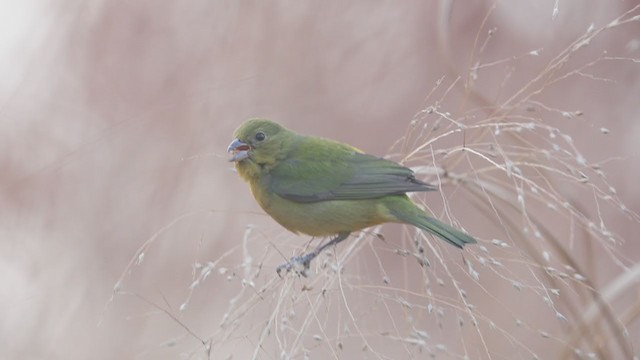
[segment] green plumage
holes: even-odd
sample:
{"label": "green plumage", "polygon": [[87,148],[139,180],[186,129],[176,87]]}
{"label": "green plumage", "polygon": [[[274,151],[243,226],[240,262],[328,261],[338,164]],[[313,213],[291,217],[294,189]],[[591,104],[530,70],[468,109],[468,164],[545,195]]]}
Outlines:
{"label": "green plumage", "polygon": [[290,155],[282,159],[277,166],[270,173],[266,174],[266,184],[272,192],[292,201],[303,202],[314,202],[332,200],[355,200],[379,198],[388,195],[397,195],[409,192],[435,190],[432,186],[415,179],[413,172],[409,169],[391,161],[362,153],[357,150],[346,145],[319,138],[301,137],[289,151]]}
{"label": "green plumage", "polygon": [[255,119],[246,122],[235,131],[235,138],[228,150],[234,154],[232,159],[240,176],[249,182],[253,195],[264,210],[280,224],[291,231],[316,236],[327,236],[337,234],[346,234],[371,226],[387,222],[406,223],[427,231],[460,248],[466,244],[477,242],[474,238],[428,215],[411,202],[405,194],[411,192],[436,190],[433,186],[416,179],[412,170],[392,161],[366,154],[351,146],[326,139],[299,135],[269,120]]}

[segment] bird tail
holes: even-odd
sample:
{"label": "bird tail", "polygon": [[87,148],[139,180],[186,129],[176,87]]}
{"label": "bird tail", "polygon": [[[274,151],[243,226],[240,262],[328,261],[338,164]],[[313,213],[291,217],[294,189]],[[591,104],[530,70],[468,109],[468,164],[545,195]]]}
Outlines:
{"label": "bird tail", "polygon": [[434,218],[420,215],[413,221],[410,224],[436,235],[442,239],[455,246],[462,249],[466,244],[477,243],[475,239],[467,234],[449,225]]}
{"label": "bird tail", "polygon": [[386,205],[389,211],[397,221],[412,225],[435,235],[449,243],[461,249],[467,244],[477,243],[476,239],[458,229],[455,228],[432,217],[430,217],[408,200],[398,197],[389,200]]}

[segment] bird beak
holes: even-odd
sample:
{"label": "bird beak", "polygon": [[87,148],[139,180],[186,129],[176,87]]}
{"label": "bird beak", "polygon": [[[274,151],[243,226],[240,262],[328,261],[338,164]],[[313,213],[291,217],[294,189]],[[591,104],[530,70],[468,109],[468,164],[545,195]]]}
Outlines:
{"label": "bird beak", "polygon": [[248,153],[251,148],[248,144],[244,143],[238,139],[234,139],[227,148],[227,152],[230,152],[234,155],[228,161],[234,162],[238,162],[248,158],[250,153]]}

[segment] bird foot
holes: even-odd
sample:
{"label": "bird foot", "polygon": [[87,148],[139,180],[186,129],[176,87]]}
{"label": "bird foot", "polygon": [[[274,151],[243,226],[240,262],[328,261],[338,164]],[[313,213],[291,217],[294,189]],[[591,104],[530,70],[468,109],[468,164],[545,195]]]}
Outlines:
{"label": "bird foot", "polygon": [[350,233],[348,232],[341,232],[334,238],[330,241],[318,247],[311,252],[301,256],[295,256],[291,258],[288,262],[277,267],[277,271],[278,275],[282,277],[281,273],[284,269],[287,273],[292,270],[296,272],[296,274],[301,275],[307,277],[310,266],[311,261],[321,253],[328,247],[336,245],[347,238]]}
{"label": "bird foot", "polygon": [[304,277],[307,277],[310,266],[311,261],[317,256],[317,252],[311,252],[301,256],[295,256],[291,258],[288,262],[281,265],[276,268],[278,275],[282,277],[282,272],[288,273],[293,270],[296,274],[301,275]]}

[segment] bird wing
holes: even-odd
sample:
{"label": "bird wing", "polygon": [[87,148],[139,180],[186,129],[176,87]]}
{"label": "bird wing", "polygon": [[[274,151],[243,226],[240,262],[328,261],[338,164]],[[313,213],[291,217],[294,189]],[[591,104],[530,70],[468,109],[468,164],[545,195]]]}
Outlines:
{"label": "bird wing", "polygon": [[347,145],[323,139],[308,137],[293,149],[265,178],[267,187],[274,193],[291,201],[307,203],[330,200],[349,200],[370,199],[410,192],[436,190],[433,186],[416,179],[412,170],[389,160],[362,153],[358,150]]}

